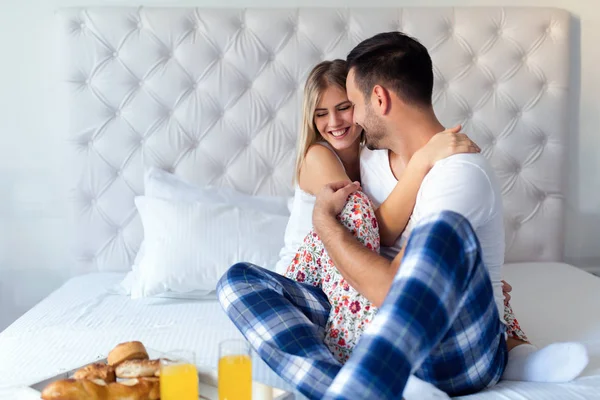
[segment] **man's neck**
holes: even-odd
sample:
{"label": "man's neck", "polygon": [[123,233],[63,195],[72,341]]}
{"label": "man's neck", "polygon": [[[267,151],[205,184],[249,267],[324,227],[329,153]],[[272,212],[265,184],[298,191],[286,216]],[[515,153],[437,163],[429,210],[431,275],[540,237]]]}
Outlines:
{"label": "man's neck", "polygon": [[[395,140],[390,146],[391,153],[389,158],[394,158],[398,162],[405,165],[409,162],[413,155],[420,149],[425,146],[434,135],[445,130],[444,126],[439,122],[433,113],[425,115],[410,116],[416,118],[400,118],[395,125],[398,127],[394,135]],[[405,121],[411,121],[409,124]]]}

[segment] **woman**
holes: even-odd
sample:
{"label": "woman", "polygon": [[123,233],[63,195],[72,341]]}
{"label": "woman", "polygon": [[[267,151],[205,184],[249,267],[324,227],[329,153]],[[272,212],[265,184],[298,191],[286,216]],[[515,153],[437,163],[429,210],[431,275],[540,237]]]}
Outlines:
{"label": "woman", "polygon": [[[340,362],[345,362],[363,331],[375,315],[376,310],[365,298],[348,286],[327,255],[315,234],[311,233],[314,196],[325,184],[342,181],[360,181],[360,153],[363,135],[360,127],[353,123],[352,104],[348,101],[345,90],[347,72],[345,60],[321,62],[312,70],[305,85],[303,109],[303,125],[298,144],[295,177],[296,187],[292,210],[285,237],[285,244],[277,270],[290,279],[321,287],[329,299],[331,310],[326,330],[325,344]],[[438,134],[412,157],[393,192],[375,212],[372,222],[379,225],[379,238],[360,237],[361,243],[377,252],[380,245],[392,245],[401,234],[411,215],[422,180],[436,161],[454,154],[480,152],[479,148],[455,127]],[[572,380],[581,372],[587,363],[587,358],[581,354],[586,351],[581,345],[573,343],[558,343],[539,350],[531,344],[517,322],[507,301],[504,315],[507,326],[507,344],[509,352],[509,361],[503,378],[514,380],[561,382]],[[359,230],[358,220],[341,221],[351,230]],[[353,205],[358,213],[362,205],[358,203]]]}

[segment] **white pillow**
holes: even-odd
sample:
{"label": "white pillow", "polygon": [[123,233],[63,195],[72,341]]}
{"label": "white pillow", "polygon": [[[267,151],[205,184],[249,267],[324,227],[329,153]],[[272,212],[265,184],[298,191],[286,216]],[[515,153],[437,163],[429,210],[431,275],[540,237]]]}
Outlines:
{"label": "white pillow", "polygon": [[215,204],[228,204],[238,206],[245,209],[249,208],[274,214],[288,216],[290,215],[289,202],[294,197],[286,197],[264,196],[251,195],[239,192],[231,188],[223,187],[199,187],[191,184],[180,177],[155,167],[151,167],[145,174],[144,178],[145,184],[145,196],[178,201],[198,201]]}
{"label": "white pillow", "polygon": [[[175,201],[192,202],[197,201],[208,204],[229,204],[240,207],[240,209],[251,209],[289,217],[289,201],[294,198],[285,197],[253,196],[238,192],[233,189],[224,187],[220,188],[214,187],[200,187],[193,185],[176,175],[155,167],[150,167],[144,175],[145,195],[149,197]],[[117,288],[113,288],[117,293],[133,296],[134,288],[139,280],[139,264],[145,256],[145,240],[141,243],[131,270]],[[196,290],[188,293],[166,292],[159,297],[194,298],[203,298],[211,292],[207,290]],[[135,292],[140,294],[140,289],[136,287]],[[272,266],[263,266],[267,269]]]}
{"label": "white pillow", "polygon": [[278,260],[278,253],[282,246],[287,217],[225,204],[213,204],[197,202],[179,202],[140,196],[134,199],[144,226],[145,254],[139,261],[137,279],[132,288],[131,298],[138,298],[159,295],[167,292],[186,293],[197,291],[214,291],[218,280],[232,264],[242,261],[246,261],[268,268],[273,268]]}

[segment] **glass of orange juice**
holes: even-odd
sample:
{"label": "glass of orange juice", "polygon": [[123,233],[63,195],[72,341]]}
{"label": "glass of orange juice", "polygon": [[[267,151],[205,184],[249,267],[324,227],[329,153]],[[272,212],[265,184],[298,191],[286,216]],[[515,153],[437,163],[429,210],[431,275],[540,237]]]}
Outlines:
{"label": "glass of orange juice", "polygon": [[195,363],[195,354],[190,351],[185,351],[171,351],[160,358],[160,388],[161,400],[198,400],[199,394],[199,386],[198,375]]}
{"label": "glass of orange juice", "polygon": [[219,400],[251,400],[252,394],[252,365],[249,344],[243,340],[232,339],[221,342],[219,346],[218,383]]}

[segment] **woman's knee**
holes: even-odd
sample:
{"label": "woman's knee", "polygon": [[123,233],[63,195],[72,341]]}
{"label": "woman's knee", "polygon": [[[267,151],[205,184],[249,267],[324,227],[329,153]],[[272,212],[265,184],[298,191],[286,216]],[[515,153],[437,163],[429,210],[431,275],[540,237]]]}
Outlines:
{"label": "woman's knee", "polygon": [[364,192],[358,191],[350,195],[346,204],[339,216],[340,222],[346,226],[360,241],[367,240],[363,244],[368,247],[372,247],[373,251],[379,249],[379,231],[378,222],[376,218],[375,211],[371,201]]}

